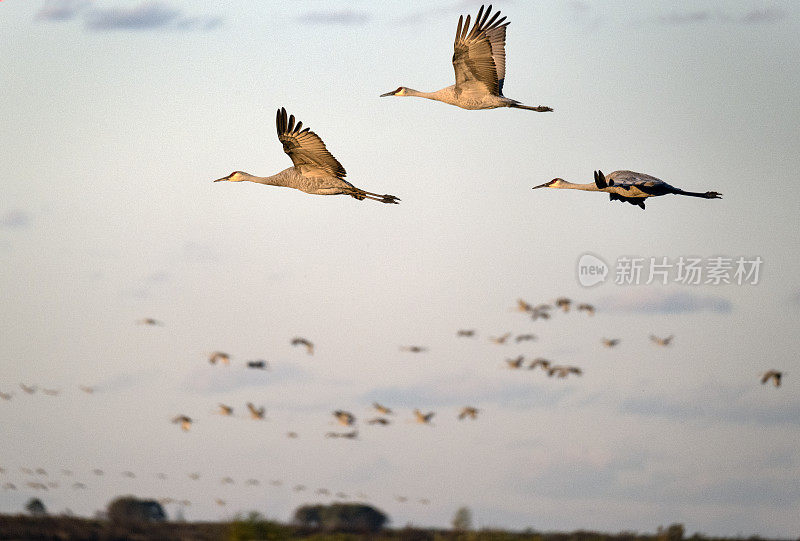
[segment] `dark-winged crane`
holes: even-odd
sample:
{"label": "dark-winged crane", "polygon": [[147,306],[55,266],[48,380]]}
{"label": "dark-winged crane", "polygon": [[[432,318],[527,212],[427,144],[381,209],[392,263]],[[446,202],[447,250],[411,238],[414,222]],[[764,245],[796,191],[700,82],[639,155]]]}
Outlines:
{"label": "dark-winged crane", "polygon": [[701,192],[690,192],[675,187],[651,175],[625,170],[619,170],[606,175],[599,171],[594,172],[595,183],[579,184],[573,183],[560,178],[556,178],[548,182],[532,188],[532,189],[545,188],[582,190],[608,193],[611,201],[617,201],[626,202],[644,209],[646,198],[671,194],[682,195],[710,199],[720,199],[723,195],[715,191]]}

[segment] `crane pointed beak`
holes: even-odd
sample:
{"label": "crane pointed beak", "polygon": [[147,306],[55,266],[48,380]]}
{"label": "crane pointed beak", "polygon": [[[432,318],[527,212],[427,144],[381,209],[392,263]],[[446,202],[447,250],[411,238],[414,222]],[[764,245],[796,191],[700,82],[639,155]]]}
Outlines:
{"label": "crane pointed beak", "polygon": [[531,189],[535,189],[547,187],[552,183],[550,182],[548,182],[534,187]]}
{"label": "crane pointed beak", "polygon": [[384,97],[391,96],[395,95],[398,91],[399,90],[394,90],[380,95],[379,97]]}
{"label": "crane pointed beak", "polygon": [[223,177],[218,179],[217,179],[212,182],[227,181],[229,177]]}

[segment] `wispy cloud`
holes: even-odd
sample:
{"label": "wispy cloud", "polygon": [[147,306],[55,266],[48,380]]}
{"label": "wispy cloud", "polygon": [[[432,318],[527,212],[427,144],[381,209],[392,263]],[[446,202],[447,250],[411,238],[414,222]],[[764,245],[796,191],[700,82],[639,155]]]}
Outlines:
{"label": "wispy cloud", "polygon": [[364,11],[359,11],[348,9],[342,9],[340,10],[318,11],[313,11],[300,15],[297,19],[299,22],[309,24],[334,25],[349,26],[362,25],[369,21],[371,15]]}
{"label": "wispy cloud", "polygon": [[721,23],[760,24],[767,24],[777,22],[786,18],[787,14],[783,9],[776,7],[768,7],[760,9],[754,9],[746,13],[739,15],[733,15],[720,11],[699,10],[679,11],[674,11],[657,17],[657,22],[669,25],[679,25],[714,22]]}
{"label": "wispy cloud", "polygon": [[673,393],[643,397],[632,397],[623,401],[621,408],[622,412],[649,417],[660,417],[679,420],[702,419],[735,423],[777,425],[786,424],[800,427],[800,405],[797,401],[785,403],[778,408],[754,399],[750,388],[766,392],[777,392],[772,388],[762,388],[755,376],[751,387],[714,387],[709,385],[683,391],[677,394]]}
{"label": "wispy cloud", "polygon": [[30,214],[22,210],[16,209],[11,209],[0,215],[0,229],[11,229],[11,230],[27,228],[30,224],[31,220]]}
{"label": "wispy cloud", "polygon": [[732,311],[732,303],[726,298],[715,295],[703,295],[690,292],[681,292],[661,293],[650,290],[605,298],[597,303],[600,309],[610,312],[627,313],[679,314],[705,311],[719,313],[728,313]]}
{"label": "wispy cloud", "polygon": [[192,370],[184,379],[181,388],[193,390],[205,394],[229,393],[236,390],[254,387],[266,387],[274,385],[284,385],[290,382],[307,382],[313,380],[312,376],[302,368],[291,364],[281,363],[272,366],[270,370],[260,370],[248,369],[241,366],[221,367],[203,367]]}
{"label": "wispy cloud", "polygon": [[87,13],[85,21],[87,28],[94,30],[104,30],[127,29],[131,30],[159,28],[176,21],[180,15],[180,10],[168,7],[161,2],[146,2],[130,8],[94,8]]}
{"label": "wispy cloud", "polygon": [[91,31],[148,30],[177,30],[182,31],[197,30],[210,30],[222,25],[222,17],[210,16],[186,15],[181,9],[171,6],[164,2],[154,0],[143,2],[127,7],[102,7],[89,0],[48,0],[36,16],[36,20],[55,22],[69,21],[81,15],[85,28]]}
{"label": "wispy cloud", "polygon": [[756,9],[749,12],[741,18],[741,22],[748,24],[755,24],[772,23],[777,22],[786,18],[786,12],[780,8],[771,7],[763,9]]}
{"label": "wispy cloud", "polygon": [[55,21],[63,21],[70,20],[76,17],[82,9],[91,4],[91,0],[47,0],[36,15],[36,20]]}
{"label": "wispy cloud", "polygon": [[678,12],[673,12],[669,14],[660,16],[659,20],[661,23],[673,25],[679,25],[693,23],[704,22],[710,20],[712,16],[711,12],[697,10],[696,11]]}

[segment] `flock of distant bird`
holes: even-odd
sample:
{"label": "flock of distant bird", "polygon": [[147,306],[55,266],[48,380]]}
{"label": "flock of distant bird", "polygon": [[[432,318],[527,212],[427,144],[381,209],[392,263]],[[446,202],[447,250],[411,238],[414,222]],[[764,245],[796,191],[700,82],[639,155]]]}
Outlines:
{"label": "flock of distant bird", "polygon": [[[546,106],[528,106],[504,96],[506,27],[510,24],[498,11],[493,14],[491,5],[487,8],[481,6],[471,29],[469,15],[459,17],[452,60],[456,83],[434,92],[422,92],[403,86],[380,96],[418,97],[439,101],[466,109],[475,110],[508,107],[549,113],[553,109]],[[293,188],[310,194],[323,195],[348,195],[359,200],[368,199],[394,204],[400,201],[396,196],[365,191],[345,180],[346,170],[327,149],[321,138],[308,128],[302,129],[302,122],[296,122],[294,115],[287,115],[285,107],[277,110],[276,123],[278,138],[294,165],[272,176],[259,177],[238,170],[215,181],[248,182]],[[718,192],[691,192],[676,188],[651,175],[623,170],[604,175],[601,171],[594,172],[595,182],[588,184],[576,184],[557,178],[533,188],[573,189],[608,193],[611,201],[627,202],[645,209],[645,198],[669,194],[683,195],[710,199],[722,198]]]}

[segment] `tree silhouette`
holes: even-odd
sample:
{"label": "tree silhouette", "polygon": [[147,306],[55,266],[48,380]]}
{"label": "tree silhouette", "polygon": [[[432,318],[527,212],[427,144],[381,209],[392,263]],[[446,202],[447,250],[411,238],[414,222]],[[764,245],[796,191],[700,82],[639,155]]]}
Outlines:
{"label": "tree silhouette", "polygon": [[36,498],[32,498],[25,504],[25,510],[31,515],[35,517],[40,517],[48,515],[47,509],[40,499]]}
{"label": "tree silhouette", "polygon": [[119,523],[164,522],[167,517],[161,505],[156,500],[144,500],[138,499],[132,496],[123,496],[114,499],[109,504],[107,510],[108,519],[112,522]]}
{"label": "tree silhouette", "polygon": [[460,507],[456,512],[453,518],[452,523],[453,529],[457,531],[467,531],[472,529],[472,513],[468,507]]}
{"label": "tree silhouette", "polygon": [[359,504],[334,503],[329,505],[308,505],[302,506],[295,511],[294,520],[299,524],[306,527],[319,528],[330,531],[376,532],[380,530],[388,520],[387,515],[369,505]]}

